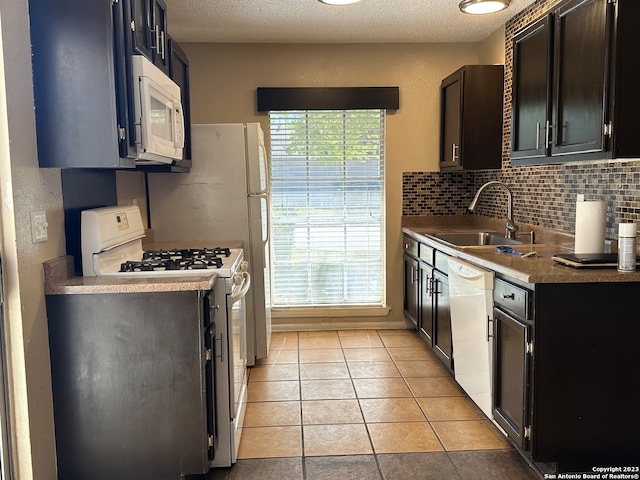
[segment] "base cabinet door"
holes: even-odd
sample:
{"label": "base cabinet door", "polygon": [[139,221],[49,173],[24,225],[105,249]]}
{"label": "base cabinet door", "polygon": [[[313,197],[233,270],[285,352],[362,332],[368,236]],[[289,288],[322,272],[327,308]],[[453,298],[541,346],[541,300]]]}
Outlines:
{"label": "base cabinet door", "polygon": [[428,346],[433,347],[433,330],[434,308],[434,301],[432,293],[433,277],[433,266],[424,263],[420,263],[420,306],[419,331],[420,335],[426,342]]}
{"label": "base cabinet door", "polygon": [[435,305],[434,328],[434,350],[449,370],[453,372],[453,354],[452,343],[451,320],[448,276],[435,269],[433,279],[433,292]]}
{"label": "base cabinet door", "polygon": [[495,420],[504,430],[514,443],[524,450],[528,450],[528,443],[530,434],[528,408],[530,368],[530,326],[514,317],[494,308],[494,414]]}
{"label": "base cabinet door", "polygon": [[412,321],[417,329],[418,327],[419,289],[419,280],[418,261],[410,256],[404,255],[404,309],[405,317]]}

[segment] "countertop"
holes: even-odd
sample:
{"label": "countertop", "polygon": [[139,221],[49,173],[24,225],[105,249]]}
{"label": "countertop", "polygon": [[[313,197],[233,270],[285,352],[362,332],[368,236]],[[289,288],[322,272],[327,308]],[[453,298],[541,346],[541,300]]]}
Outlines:
{"label": "countertop", "polygon": [[[640,271],[621,273],[615,268],[573,268],[559,264],[550,258],[556,253],[573,253],[573,235],[563,232],[527,225],[520,225],[519,233],[525,233],[533,229],[536,235],[536,243],[532,245],[527,243],[511,246],[516,250],[523,253],[535,251],[536,256],[524,258],[513,254],[495,252],[495,246],[475,246],[453,247],[429,235],[440,232],[461,232],[492,231],[504,234],[504,220],[485,219],[466,215],[464,216],[403,218],[402,232],[447,254],[476,265],[527,283],[584,283],[607,282],[640,282]],[[518,239],[527,242],[526,236]]]}
{"label": "countertop", "polygon": [[106,276],[95,277],[74,276],[73,271],[73,258],[69,255],[44,262],[45,295],[76,294],[150,293],[157,292],[207,290],[211,289],[217,277],[216,273],[172,276],[172,275],[148,277],[134,277]]}

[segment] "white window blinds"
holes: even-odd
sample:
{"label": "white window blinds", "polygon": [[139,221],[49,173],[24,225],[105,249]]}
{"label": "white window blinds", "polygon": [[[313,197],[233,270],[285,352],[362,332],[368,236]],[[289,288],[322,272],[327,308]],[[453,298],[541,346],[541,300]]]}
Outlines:
{"label": "white window blinds", "polygon": [[384,194],[385,110],[316,110],[312,111],[270,111],[273,280],[273,303],[275,307],[300,306],[380,306],[385,303]]}

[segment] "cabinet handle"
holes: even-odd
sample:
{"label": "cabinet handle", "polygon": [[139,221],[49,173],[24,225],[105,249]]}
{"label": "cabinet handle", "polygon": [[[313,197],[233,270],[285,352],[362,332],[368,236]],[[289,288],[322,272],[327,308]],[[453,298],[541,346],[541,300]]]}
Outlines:
{"label": "cabinet handle", "polygon": [[425,285],[425,292],[428,296],[429,295],[432,293],[432,281],[433,279],[431,277],[427,277],[427,281]]}
{"label": "cabinet handle", "polygon": [[411,275],[411,284],[414,285],[418,280],[418,271],[415,267],[411,266],[411,271],[410,269]]}
{"label": "cabinet handle", "polygon": [[163,29],[160,33],[160,39],[161,53],[161,57],[163,61],[165,60],[166,46],[166,44],[165,33]]}
{"label": "cabinet handle", "polygon": [[455,163],[458,161],[459,157],[460,156],[456,154],[457,149],[459,152],[459,147],[457,144],[453,143],[452,146],[452,162]]}
{"label": "cabinet handle", "polygon": [[515,295],[514,293],[506,294],[503,293],[499,296],[503,299],[515,299]]}
{"label": "cabinet handle", "polygon": [[155,29],[150,31],[154,32],[155,40],[155,45],[151,47],[156,50],[156,52],[161,58],[164,62],[165,57],[165,53],[164,44],[165,35],[164,31],[162,31],[158,25],[155,25]]}
{"label": "cabinet handle", "polygon": [[490,329],[489,324],[494,322],[494,320],[489,317],[491,316],[487,315],[487,342],[489,342],[489,339],[495,336],[495,334],[494,333],[490,333]]}
{"label": "cabinet handle", "polygon": [[[554,141],[557,143],[557,130],[556,125],[551,125],[549,121],[546,121],[545,132],[545,145],[548,146],[552,146]],[[556,133],[555,138],[553,141],[551,138],[551,129],[555,129]]]}
{"label": "cabinet handle", "polygon": [[536,125],[536,149],[537,151],[540,147],[540,129],[541,125],[540,122],[537,122]]}

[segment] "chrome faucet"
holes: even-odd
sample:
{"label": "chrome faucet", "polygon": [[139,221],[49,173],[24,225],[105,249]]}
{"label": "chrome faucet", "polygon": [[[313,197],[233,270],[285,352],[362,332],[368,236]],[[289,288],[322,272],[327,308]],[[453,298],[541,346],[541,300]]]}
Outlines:
{"label": "chrome faucet", "polygon": [[513,220],[513,194],[506,184],[498,181],[489,181],[481,186],[476,193],[468,209],[472,212],[474,212],[479,198],[481,194],[487,187],[494,186],[502,187],[507,192],[508,202],[508,206],[506,228],[506,237],[510,239],[515,239],[518,227]]}

